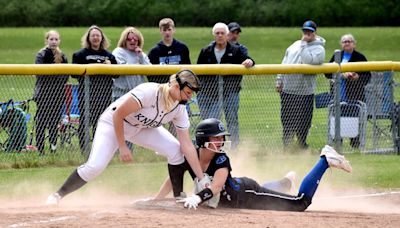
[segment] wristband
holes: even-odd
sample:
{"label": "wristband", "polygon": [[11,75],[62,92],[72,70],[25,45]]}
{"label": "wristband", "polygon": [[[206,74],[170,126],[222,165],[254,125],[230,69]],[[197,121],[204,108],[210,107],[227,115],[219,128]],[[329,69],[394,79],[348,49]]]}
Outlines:
{"label": "wristband", "polygon": [[206,201],[212,198],[213,196],[213,194],[210,188],[206,188],[204,189],[198,193],[196,194],[200,197],[201,201],[202,202]]}

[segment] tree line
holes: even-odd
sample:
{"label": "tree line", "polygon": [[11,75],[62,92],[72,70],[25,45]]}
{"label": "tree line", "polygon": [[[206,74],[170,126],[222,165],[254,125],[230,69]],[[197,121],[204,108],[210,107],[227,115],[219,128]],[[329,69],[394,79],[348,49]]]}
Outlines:
{"label": "tree line", "polygon": [[319,0],[241,0],[235,1],[227,0],[93,0],[0,0],[0,26],[4,27],[39,26],[50,27],[73,26],[88,26],[94,24],[102,26],[123,26],[127,25],[142,26],[157,26],[159,19],[166,17],[174,18],[178,26],[211,26],[219,21],[225,22],[236,21],[245,26],[298,26],[304,21],[310,19],[315,20],[319,25],[326,26],[400,26],[400,0],[337,0],[333,1]]}

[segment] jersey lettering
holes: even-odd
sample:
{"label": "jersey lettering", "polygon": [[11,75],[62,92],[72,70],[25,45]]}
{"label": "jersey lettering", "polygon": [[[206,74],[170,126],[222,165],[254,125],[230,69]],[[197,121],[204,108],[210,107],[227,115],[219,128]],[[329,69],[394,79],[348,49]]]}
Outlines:
{"label": "jersey lettering", "polygon": [[143,124],[143,125],[148,126],[155,128],[159,126],[160,126],[161,123],[157,121],[150,119],[140,113],[139,113],[135,116],[134,116],[137,120]]}

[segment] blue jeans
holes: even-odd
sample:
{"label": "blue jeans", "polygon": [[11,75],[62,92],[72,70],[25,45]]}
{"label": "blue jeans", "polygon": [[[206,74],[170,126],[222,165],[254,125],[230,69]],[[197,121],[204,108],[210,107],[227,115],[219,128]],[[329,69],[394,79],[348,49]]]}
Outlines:
{"label": "blue jeans", "polygon": [[222,100],[209,98],[206,94],[199,93],[197,96],[200,111],[200,115],[203,120],[209,118],[214,118],[221,119],[221,110],[223,106],[228,132],[231,134],[230,139],[232,142],[232,148],[235,149],[239,143],[239,131],[238,114],[240,98],[239,95],[239,91],[224,91],[224,94]]}

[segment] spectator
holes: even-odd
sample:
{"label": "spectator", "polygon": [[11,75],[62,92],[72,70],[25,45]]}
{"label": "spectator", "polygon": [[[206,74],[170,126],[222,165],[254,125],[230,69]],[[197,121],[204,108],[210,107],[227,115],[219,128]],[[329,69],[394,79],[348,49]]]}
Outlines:
{"label": "spectator", "polygon": [[[114,49],[112,53],[115,57],[118,64],[138,64],[147,65],[151,64],[146,54],[142,51],[144,43],[144,39],[142,33],[137,29],[133,27],[127,27],[121,34],[120,38],[118,42],[118,47]],[[129,76],[122,76],[118,78],[113,79],[114,82],[112,92],[113,101],[117,100],[120,97],[134,88],[141,83],[146,82],[144,76],[140,75],[133,75]]]}
{"label": "spectator", "polygon": [[[85,144],[84,129],[93,126],[93,136],[95,133],[97,121],[101,114],[111,102],[112,88],[113,82],[111,76],[103,75],[96,75],[94,76],[89,76],[89,117],[85,116],[85,108],[84,99],[85,95],[84,90],[84,76],[71,76],[77,78],[79,83],[78,92],[80,119],[80,123],[78,131],[80,147],[83,152],[87,148]],[[81,39],[83,48],[73,54],[72,62],[75,64],[91,64],[95,63],[112,64],[117,64],[115,57],[110,52],[106,50],[109,46],[109,41],[99,26],[93,25],[86,32]],[[85,118],[89,118],[89,126],[85,126]]]}
{"label": "spectator", "polygon": [[[283,127],[283,143],[285,147],[291,144],[294,136],[297,135],[298,144],[301,148],[306,149],[309,147],[306,141],[311,124],[313,112],[313,103],[316,84],[316,75],[294,74],[286,75],[280,74],[277,76],[276,89],[281,95],[281,119]],[[315,22],[311,21],[307,21],[303,24],[302,31],[302,38],[291,45],[286,51],[282,64],[307,64],[318,65],[323,63],[325,56],[325,51],[324,47],[325,43],[324,39],[316,34],[317,26]]]}
{"label": "spectator", "polygon": [[[201,117],[202,119],[213,118],[220,118],[222,106],[224,109],[225,119],[227,123],[228,129],[231,134],[232,146],[233,150],[239,143],[239,125],[238,121],[239,99],[239,94],[241,87],[242,75],[229,75],[216,77],[216,75],[212,76],[204,76],[199,76],[203,90],[198,95],[198,99]],[[219,22],[214,25],[212,32],[214,36],[214,42],[212,42],[201,50],[198,59],[197,64],[242,64],[247,68],[251,67],[255,64],[253,60],[240,49],[238,45],[233,45],[228,42],[228,36],[229,30],[226,24]]]}
{"label": "spectator", "polygon": [[242,44],[239,43],[240,35],[240,34],[242,31],[240,25],[236,22],[232,22],[228,24],[229,31],[228,35],[228,39],[231,44],[233,44],[238,45],[242,52],[246,55],[248,55],[248,51],[247,47]]}
{"label": "spectator", "polygon": [[[64,87],[69,77],[68,75],[53,75],[51,76],[37,75],[36,78],[34,97],[33,97],[37,105],[37,112],[35,117],[36,127],[36,143],[40,155],[44,155],[45,142],[45,129],[47,128],[49,133],[50,151],[55,153],[57,145],[57,135],[58,131],[57,127],[61,118],[62,112],[62,107],[65,100],[65,92]],[[66,56],[59,47],[61,39],[59,33],[53,29],[45,33],[45,47],[43,48],[37,53],[35,63],[38,64],[55,64],[68,63]]]}
{"label": "spectator", "polygon": [[[175,29],[175,25],[174,21],[170,18],[164,18],[159,21],[159,27],[162,38],[162,40],[158,43],[150,50],[149,55],[150,62],[153,64],[162,65],[169,64],[173,65],[180,64],[191,64],[188,47],[183,43],[175,39],[174,40]],[[164,83],[168,83],[168,75],[159,75],[155,76],[147,76],[149,82]],[[169,124],[168,130],[175,136],[177,135],[173,124]]]}
{"label": "spectator", "polygon": [[[170,18],[164,18],[159,21],[159,27],[162,38],[162,40],[153,47],[150,51],[148,55],[151,63],[159,65],[169,64],[173,65],[178,64],[191,64],[188,47],[183,43],[173,38],[176,31],[174,21]],[[166,74],[165,77],[161,76],[148,76],[149,82],[164,83],[168,82],[169,78]]]}
{"label": "spectator", "polygon": [[[144,39],[142,33],[137,29],[133,27],[127,27],[121,34],[120,38],[118,42],[118,47],[114,49],[112,53],[115,57],[118,64],[138,64],[147,65],[151,64],[146,54],[142,51],[144,43]],[[118,78],[113,79],[114,81],[112,93],[112,100],[115,101],[120,97],[127,93],[138,85],[145,82],[145,77],[141,75],[132,75],[128,76],[122,76]],[[133,144],[127,141],[128,146],[132,151]]]}
{"label": "spectator", "polygon": [[[370,72],[344,72],[340,78],[340,85],[341,89],[340,100],[347,102],[353,102],[360,101],[364,102],[365,98],[364,95],[364,88],[369,82],[371,76]],[[340,41],[342,49],[341,54],[341,63],[354,62],[360,62],[367,61],[366,57],[361,53],[355,50],[356,45],[356,41],[352,34],[346,34],[342,36]],[[354,138],[350,138],[350,145],[354,148],[358,148],[360,144],[359,136]],[[332,79],[332,74],[325,74],[326,78]],[[333,55],[329,62],[334,62],[334,55]]]}

